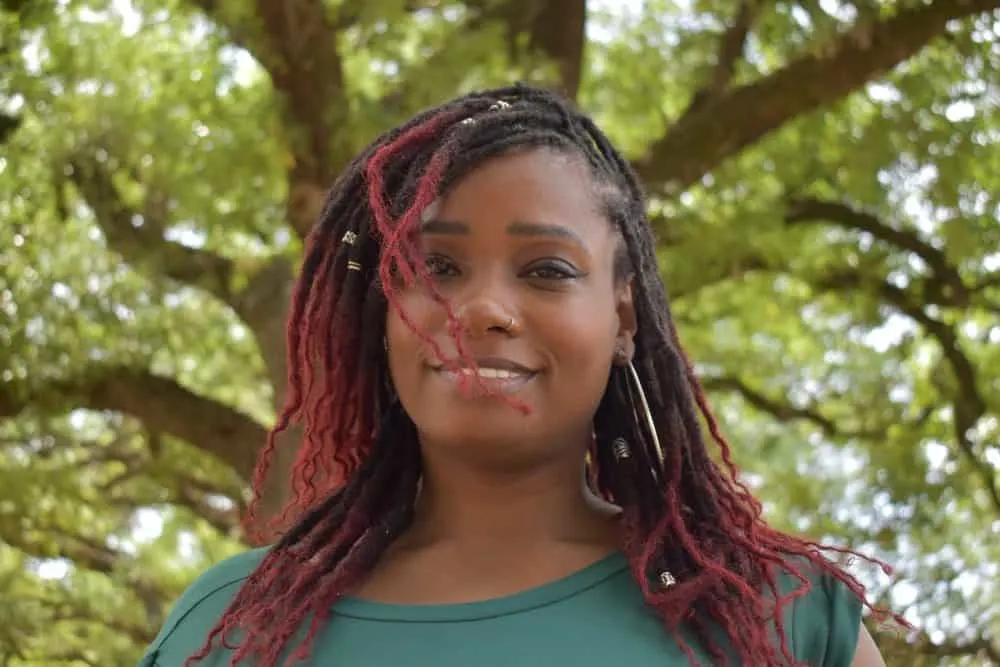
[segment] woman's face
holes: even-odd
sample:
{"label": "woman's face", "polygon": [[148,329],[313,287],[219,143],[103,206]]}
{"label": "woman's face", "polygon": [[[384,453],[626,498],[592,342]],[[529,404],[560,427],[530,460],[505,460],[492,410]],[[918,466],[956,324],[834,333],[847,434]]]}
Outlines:
{"label": "woman's face", "polygon": [[[619,242],[594,193],[592,177],[582,159],[539,148],[492,159],[465,176],[440,201],[420,232],[428,269],[465,329],[465,349],[479,366],[465,371],[478,373],[495,392],[488,394],[463,391],[457,372],[445,370],[435,352],[390,309],[387,321],[388,361],[393,382],[402,404],[420,431],[422,447],[497,465],[518,466],[568,450],[579,452],[589,440],[592,417],[605,389],[617,345],[631,349],[634,320],[630,288],[614,275],[615,254]],[[413,323],[434,340],[447,359],[458,360],[445,309],[419,284],[401,291],[399,303]],[[529,415],[517,410],[504,395],[529,406]]]}

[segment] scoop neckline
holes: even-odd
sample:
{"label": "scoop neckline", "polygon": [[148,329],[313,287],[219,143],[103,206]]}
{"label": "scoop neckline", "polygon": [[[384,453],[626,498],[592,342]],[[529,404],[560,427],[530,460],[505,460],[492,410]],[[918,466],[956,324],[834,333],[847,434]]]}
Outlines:
{"label": "scoop neckline", "polygon": [[596,586],[627,568],[627,560],[621,552],[614,552],[589,565],[561,578],[524,591],[501,597],[463,603],[435,604],[399,604],[379,602],[351,597],[343,598],[333,610],[334,615],[367,620],[428,623],[470,621],[481,620],[520,613],[559,602]]}

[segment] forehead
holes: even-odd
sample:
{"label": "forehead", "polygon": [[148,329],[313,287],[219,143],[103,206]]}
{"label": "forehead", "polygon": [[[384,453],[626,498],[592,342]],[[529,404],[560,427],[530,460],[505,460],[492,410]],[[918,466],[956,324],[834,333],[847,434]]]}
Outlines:
{"label": "forehead", "polygon": [[572,227],[580,232],[600,226],[607,231],[609,225],[596,194],[595,180],[583,158],[549,149],[531,149],[492,158],[465,174],[442,196],[436,216],[444,219],[474,222],[495,218],[504,222],[521,221],[555,223]]}

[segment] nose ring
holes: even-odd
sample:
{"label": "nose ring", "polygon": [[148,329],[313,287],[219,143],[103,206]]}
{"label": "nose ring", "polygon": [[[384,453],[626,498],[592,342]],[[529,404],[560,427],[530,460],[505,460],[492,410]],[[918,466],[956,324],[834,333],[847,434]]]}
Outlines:
{"label": "nose ring", "polygon": [[509,331],[513,328],[515,321],[513,317],[509,317],[508,321],[507,322],[504,326],[504,331]]}

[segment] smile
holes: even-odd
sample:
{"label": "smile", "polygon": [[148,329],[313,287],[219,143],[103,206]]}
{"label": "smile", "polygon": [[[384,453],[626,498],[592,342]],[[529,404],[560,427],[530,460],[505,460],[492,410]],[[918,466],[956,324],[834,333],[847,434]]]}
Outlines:
{"label": "smile", "polygon": [[434,371],[455,387],[466,389],[474,395],[478,394],[483,389],[492,394],[508,394],[516,392],[533,379],[536,373],[527,369],[517,367],[501,368],[485,366],[474,368],[453,369],[438,368]]}
{"label": "smile", "polygon": [[454,373],[468,376],[472,375],[476,375],[480,378],[487,379],[512,379],[532,374],[527,372],[504,369],[492,368],[486,368],[470,369],[466,368]]}

